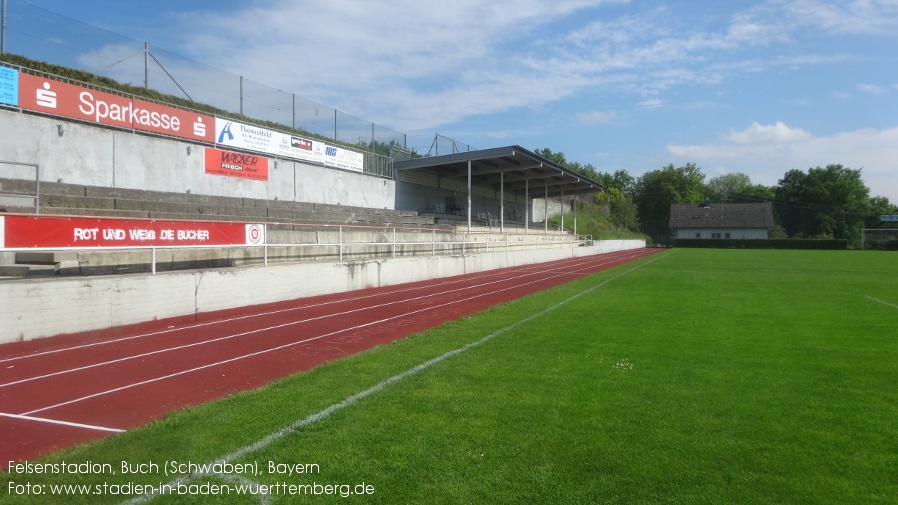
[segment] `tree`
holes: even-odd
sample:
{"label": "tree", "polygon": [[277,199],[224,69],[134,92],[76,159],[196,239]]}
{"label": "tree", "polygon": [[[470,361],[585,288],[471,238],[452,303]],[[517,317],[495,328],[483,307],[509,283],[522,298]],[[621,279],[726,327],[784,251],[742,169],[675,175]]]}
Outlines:
{"label": "tree", "polygon": [[652,238],[655,243],[665,244],[669,242],[670,236],[669,220],[671,203],[699,203],[702,199],[705,188],[704,181],[705,176],[694,163],[689,163],[685,166],[676,168],[671,164],[659,170],[647,172],[637,179],[633,200],[637,206],[637,216],[644,232]]}
{"label": "tree", "polygon": [[869,211],[864,221],[864,228],[892,228],[896,225],[891,222],[884,222],[880,219],[882,215],[898,215],[898,206],[891,204],[887,197],[870,197]]}
{"label": "tree", "polygon": [[769,187],[759,184],[755,185],[743,187],[738,193],[734,194],[731,200],[731,203],[752,203],[771,202],[775,200],[775,187]]}
{"label": "tree", "polygon": [[743,173],[732,173],[715,177],[710,179],[707,184],[708,192],[708,196],[712,201],[724,203],[732,202],[736,195],[740,193],[746,188],[751,187],[751,181],[749,176]]}
{"label": "tree", "polygon": [[571,162],[567,161],[563,152],[553,152],[547,147],[542,149],[536,149],[534,153],[571,171],[577,173],[597,182],[601,182],[599,179],[600,174],[591,164],[583,165],[578,162]]}
{"label": "tree", "polygon": [[864,224],[865,218],[870,214],[871,204],[868,187],[863,182],[860,169],[855,170],[838,165],[828,165],[824,168],[817,167],[809,169],[807,173],[797,170],[791,170],[780,180],[776,190],[777,210],[782,225],[789,236],[810,237],[826,237],[849,240],[849,244],[858,245],[860,240],[860,231]]}

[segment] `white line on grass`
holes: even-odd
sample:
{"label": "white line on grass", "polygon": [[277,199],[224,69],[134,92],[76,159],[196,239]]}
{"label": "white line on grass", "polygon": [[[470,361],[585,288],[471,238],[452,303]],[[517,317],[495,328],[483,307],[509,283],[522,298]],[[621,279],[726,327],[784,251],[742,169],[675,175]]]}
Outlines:
{"label": "white line on grass", "polygon": [[[665,253],[607,279],[596,285],[572,296],[524,319],[511,324],[475,341],[431,359],[408,370],[384,380],[365,390],[348,397],[343,400],[305,418],[297,421],[263,438],[256,442],[240,448],[203,467],[212,468],[214,465],[236,460],[266,447],[306,426],[310,425],[383,389],[410,376],[414,375],[434,365],[484,343],[500,335],[525,324],[575,300],[617,279],[642,267],[669,255]],[[212,472],[196,472],[173,480],[154,489],[154,494],[145,494],[123,502],[125,504],[134,504],[145,503],[153,499],[165,486],[172,487],[200,478],[215,474]]]}
{"label": "white line on grass", "polygon": [[884,305],[891,307],[895,309],[898,309],[898,305],[884,301],[874,297],[867,295],[866,298]]}
{"label": "white line on grass", "polygon": [[44,418],[6,413],[0,412],[0,417],[6,417],[16,419],[40,422],[46,423],[63,425],[73,427],[84,428],[94,430],[118,433],[124,432],[125,430],[78,423],[64,421]]}

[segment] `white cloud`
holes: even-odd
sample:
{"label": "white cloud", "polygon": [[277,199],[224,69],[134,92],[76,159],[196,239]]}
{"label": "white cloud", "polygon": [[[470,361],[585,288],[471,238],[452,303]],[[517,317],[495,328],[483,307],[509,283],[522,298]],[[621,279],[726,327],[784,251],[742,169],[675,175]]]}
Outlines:
{"label": "white cloud", "polygon": [[615,119],[615,113],[613,112],[591,111],[593,112],[578,113],[577,117],[580,123],[584,125],[592,125],[611,122]]}
{"label": "white cloud", "polygon": [[871,195],[887,196],[893,203],[898,201],[898,128],[882,130],[864,129],[817,137],[800,128],[793,128],[781,122],[770,125],[753,124],[744,130],[737,132],[733,131],[723,136],[723,142],[715,144],[693,145],[667,145],[668,153],[678,158],[680,163],[691,161],[728,172],[742,172],[750,175],[755,183],[774,185],[788,170],[795,169],[806,170],[811,167],[839,164],[855,169],[862,169],[864,181],[871,190]]}
{"label": "white cloud", "polygon": [[664,107],[664,102],[660,99],[651,99],[642,101],[637,104],[638,107],[644,109],[658,109]]}
{"label": "white cloud", "polygon": [[[658,108],[664,104],[656,95],[672,87],[692,84],[717,85],[736,73],[830,63],[838,56],[790,51],[784,56],[757,55],[752,48],[791,43],[796,31],[810,26],[827,27],[841,16],[849,20],[840,30],[857,32],[863,27],[887,26],[895,2],[867,0],[844,5],[817,0],[769,1],[707,23],[683,17],[692,8],[676,4],[647,10],[628,8],[623,15],[613,14],[625,0],[559,0],[548,6],[543,0],[459,0],[449,3],[420,0],[373,0],[361,6],[355,0],[334,0],[312,6],[299,0],[246,0],[241,11],[196,12],[183,20],[191,25],[182,46],[212,65],[365,119],[407,131],[454,123],[471,116],[492,114],[522,107],[537,107],[596,87],[641,96],[640,108]],[[266,27],[248,32],[247,27]]]}
{"label": "white cloud", "polygon": [[857,85],[858,89],[866,93],[876,95],[880,95],[884,93],[886,89],[881,86],[870,84],[864,84],[862,83]]}
{"label": "white cloud", "polygon": [[756,144],[777,144],[798,142],[805,141],[813,137],[804,130],[797,128],[792,128],[786,125],[782,122],[777,122],[772,125],[761,125],[757,123],[753,123],[749,128],[740,132],[732,131],[724,138],[732,143],[737,145]]}

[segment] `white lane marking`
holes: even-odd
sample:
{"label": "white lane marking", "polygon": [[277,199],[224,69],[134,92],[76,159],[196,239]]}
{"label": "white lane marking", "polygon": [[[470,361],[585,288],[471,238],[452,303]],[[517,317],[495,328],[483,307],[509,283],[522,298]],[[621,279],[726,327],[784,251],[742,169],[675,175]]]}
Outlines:
{"label": "white lane marking", "polygon": [[63,425],[73,427],[118,433],[124,432],[125,430],[118,429],[98,426],[78,423],[64,421],[44,418],[36,417],[25,415],[20,415],[0,412],[0,417],[5,417],[23,420],[33,421],[46,423]]}
{"label": "white lane marking", "polygon": [[867,295],[866,298],[868,299],[879,303],[893,308],[898,309],[898,305],[884,301],[874,297]]}
{"label": "white lane marking", "polygon": [[[28,415],[49,410],[132,388],[175,377],[217,366],[268,353],[342,333],[375,325],[462,302],[518,288],[569,274],[562,273],[551,276],[493,291],[455,300],[441,304],[430,306],[394,316],[335,331],[301,340],[288,343],[220,361],[145,380],[92,394],[26,412],[21,415]],[[272,328],[287,326],[294,323],[287,323]],[[591,269],[592,267],[580,269],[581,271]],[[263,330],[255,330],[251,333]]]}
{"label": "white lane marking", "polygon": [[[248,319],[336,304],[353,302],[370,298],[387,296],[412,291],[467,282],[471,280],[467,275],[462,278],[435,284],[426,284],[410,288],[404,288],[380,292],[361,296],[280,309],[238,316],[185,326],[179,326],[162,330],[119,338],[34,353],[7,358],[0,359],[0,363],[10,362],[57,353],[104,345],[146,337],[228,323]],[[519,271],[524,272],[540,270],[538,265],[505,268],[500,271],[482,272],[481,278],[488,278],[506,274],[510,271]],[[644,249],[637,249],[616,252],[611,254],[624,253],[624,259],[632,256],[631,251],[644,251]],[[589,258],[583,258],[584,262]]]}
{"label": "white lane marking", "polygon": [[[233,461],[260,450],[306,426],[310,425],[341,409],[348,407],[369,396],[380,391],[393,384],[418,373],[434,365],[484,343],[508,331],[523,325],[591,292],[633,271],[669,255],[665,254],[609,278],[596,285],[570,297],[526,318],[511,324],[475,341],[431,359],[408,370],[384,380],[365,390],[348,397],[343,400],[305,418],[297,421],[251,444],[247,445],[217,459],[207,466]],[[205,476],[201,472],[180,477],[164,485],[172,487]],[[134,504],[145,503],[153,499],[158,491],[152,494],[146,494],[127,500],[123,504]]]}
{"label": "white lane marking", "polygon": [[[427,298],[478,288],[499,283],[547,273],[572,267],[566,264],[565,266],[522,275],[516,277],[506,278],[450,290],[374,305],[336,313],[331,313],[319,316],[261,328],[224,336],[156,350],[68,369],[30,377],[0,384],[0,388],[11,386],[47,378],[90,369],[154,355],[185,349],[267,331],[324,319],[341,316],[358,312],[417,301]],[[604,261],[594,266],[608,263]],[[557,277],[556,275],[545,279]],[[581,262],[577,267],[586,262]],[[530,284],[525,283],[518,286]]]}

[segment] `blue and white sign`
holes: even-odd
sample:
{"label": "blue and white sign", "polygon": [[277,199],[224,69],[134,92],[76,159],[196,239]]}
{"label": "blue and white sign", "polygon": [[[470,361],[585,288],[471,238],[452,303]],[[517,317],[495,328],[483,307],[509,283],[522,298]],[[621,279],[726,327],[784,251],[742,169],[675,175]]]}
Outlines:
{"label": "blue and white sign", "polygon": [[885,222],[888,221],[898,221],[898,215],[881,215],[881,221]]}
{"label": "blue and white sign", "polygon": [[18,70],[12,68],[0,66],[0,103],[16,106],[18,106],[19,82],[19,74]]}

